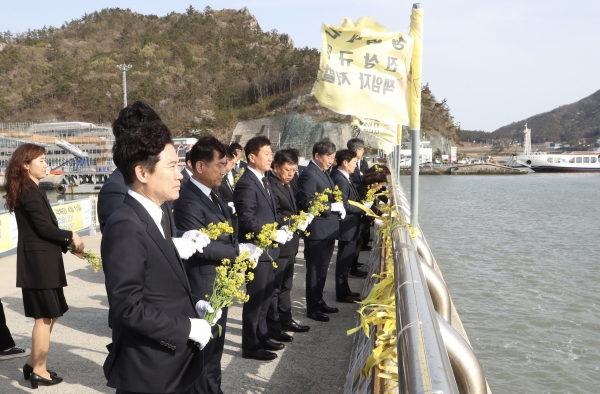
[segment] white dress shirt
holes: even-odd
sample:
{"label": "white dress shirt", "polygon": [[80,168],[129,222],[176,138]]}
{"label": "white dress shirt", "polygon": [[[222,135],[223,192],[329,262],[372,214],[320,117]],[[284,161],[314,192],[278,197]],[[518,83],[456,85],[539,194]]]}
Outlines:
{"label": "white dress shirt", "polygon": [[210,194],[212,190],[208,187],[204,185],[195,179],[194,178],[190,178],[191,182],[203,192],[209,199],[211,198]]}
{"label": "white dress shirt", "polygon": [[185,170],[188,174],[190,178],[191,178],[193,174],[192,171],[191,171],[186,167],[184,168]]}
{"label": "white dress shirt", "polygon": [[163,210],[152,201],[146,197],[130,189],[129,188],[128,193],[134,198],[144,207],[151,217],[157,226],[162,235],[166,239],[161,223],[162,218],[163,214]]}
{"label": "white dress shirt", "polygon": [[248,166],[247,169],[251,171],[258,177],[259,181],[263,182],[262,181],[262,180],[264,177],[264,173],[262,173],[258,171],[250,166]]}

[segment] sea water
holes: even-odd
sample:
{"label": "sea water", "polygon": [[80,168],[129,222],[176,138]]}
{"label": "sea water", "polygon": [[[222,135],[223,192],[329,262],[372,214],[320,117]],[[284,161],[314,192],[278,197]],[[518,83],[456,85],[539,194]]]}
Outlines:
{"label": "sea water", "polygon": [[[493,393],[595,393],[600,391],[600,174],[531,174],[516,176],[421,176],[419,223],[438,263],[470,340]],[[410,196],[410,177],[402,177],[402,185]]]}

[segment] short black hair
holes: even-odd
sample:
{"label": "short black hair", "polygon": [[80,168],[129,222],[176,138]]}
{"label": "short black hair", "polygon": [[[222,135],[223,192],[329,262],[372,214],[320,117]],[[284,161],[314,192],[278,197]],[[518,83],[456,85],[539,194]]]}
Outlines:
{"label": "short black hair", "polygon": [[201,161],[205,163],[211,163],[214,159],[214,155],[213,151],[217,151],[219,155],[219,159],[223,158],[226,153],[226,146],[213,136],[206,136],[200,138],[193,146],[190,151],[190,158],[193,170],[195,170],[197,161]]}
{"label": "short black hair", "polygon": [[252,154],[257,155],[263,146],[270,146],[271,144],[270,140],[266,137],[262,136],[257,136],[250,139],[246,144],[244,148],[244,152],[247,159],[251,153]]}
{"label": "short black hair", "polygon": [[314,158],[317,153],[320,155],[327,155],[334,154],[336,151],[336,145],[327,138],[325,138],[320,141],[316,142],[313,147],[312,154]]}
{"label": "short black hair", "polygon": [[234,149],[235,150],[240,149],[238,150],[243,150],[242,146],[238,143],[236,142],[234,142],[230,144],[230,148]]}
{"label": "short black hair", "polygon": [[185,154],[185,163],[187,164],[188,161],[190,161],[190,151],[187,151]]}
{"label": "short black hair", "polygon": [[350,161],[357,156],[356,152],[349,149],[342,149],[344,150],[337,151],[336,154],[336,162],[337,166],[341,166],[343,163],[343,161],[351,162]]}
{"label": "short black hair", "polygon": [[293,149],[285,149],[277,152],[274,156],[272,164],[272,169],[276,165],[280,166],[286,163],[290,163],[296,165],[297,165],[299,160],[298,157],[297,150]]}
{"label": "short black hair", "polygon": [[160,160],[159,156],[168,144],[173,144],[170,131],[166,125],[160,121],[154,121],[129,130],[120,136],[113,147],[113,161],[122,173],[126,185],[130,186],[134,183],[136,166],[140,165],[147,169],[150,173],[154,172],[156,163]]}
{"label": "short black hair", "polygon": [[365,144],[364,140],[358,138],[354,138],[347,141],[347,148],[355,152],[359,149],[364,149],[365,145]]}
{"label": "short black hair", "polygon": [[236,157],[236,150],[230,146],[226,146],[226,155],[228,159],[232,159]]}
{"label": "short black hair", "polygon": [[117,119],[114,120],[112,126],[113,134],[117,140],[122,134],[127,132],[144,124],[156,121],[161,121],[161,119],[157,113],[146,103],[142,101],[137,101],[120,110]]}

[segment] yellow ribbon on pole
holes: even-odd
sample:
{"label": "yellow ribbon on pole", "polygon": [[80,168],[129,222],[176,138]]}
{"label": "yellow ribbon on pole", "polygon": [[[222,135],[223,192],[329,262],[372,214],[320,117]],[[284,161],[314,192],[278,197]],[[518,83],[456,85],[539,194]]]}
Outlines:
{"label": "yellow ribbon on pole", "polygon": [[411,67],[408,78],[409,84],[406,90],[406,99],[408,108],[409,122],[410,129],[415,130],[420,130],[421,114],[421,100],[422,78],[422,62],[423,40],[423,17],[424,11],[419,3],[413,5],[411,17],[410,31],[409,36],[413,37],[413,48],[411,62]]}

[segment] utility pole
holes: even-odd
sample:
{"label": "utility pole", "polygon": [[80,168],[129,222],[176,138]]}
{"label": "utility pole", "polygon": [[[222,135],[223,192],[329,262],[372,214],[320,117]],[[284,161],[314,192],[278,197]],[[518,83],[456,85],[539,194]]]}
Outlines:
{"label": "utility pole", "polygon": [[123,72],[123,87],[124,103],[124,107],[127,107],[127,97],[126,78],[126,72],[132,68],[132,65],[124,64],[120,64],[122,65],[117,65],[117,68]]}

